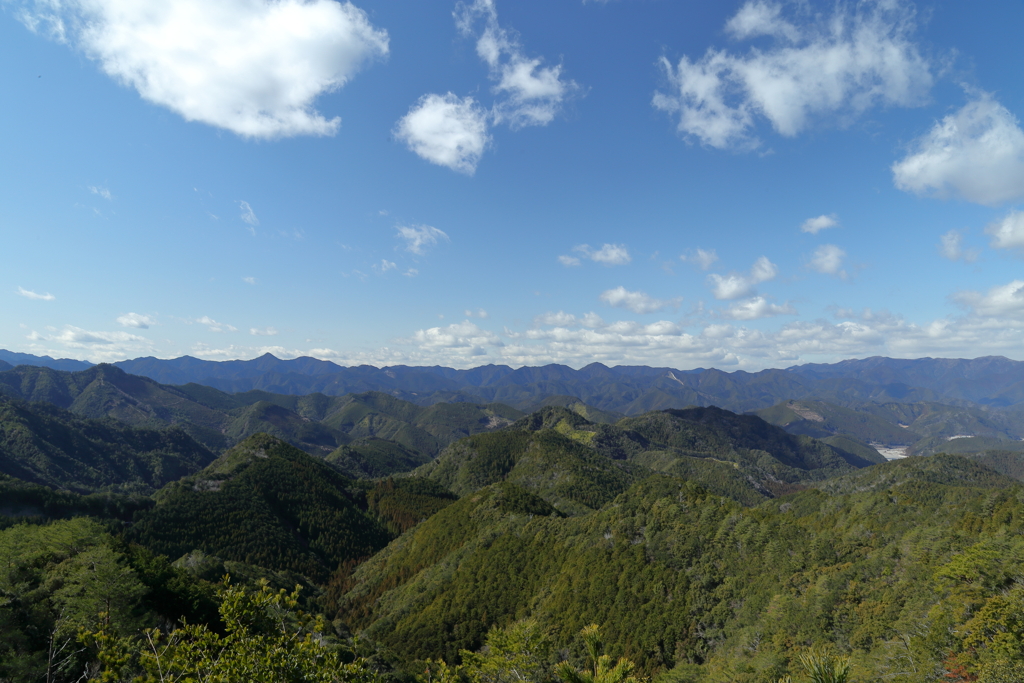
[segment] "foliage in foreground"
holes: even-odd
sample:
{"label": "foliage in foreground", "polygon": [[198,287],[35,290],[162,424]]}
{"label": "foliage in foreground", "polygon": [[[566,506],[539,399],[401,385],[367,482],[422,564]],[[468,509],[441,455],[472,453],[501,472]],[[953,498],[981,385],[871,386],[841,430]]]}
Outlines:
{"label": "foliage in foreground", "polygon": [[273,591],[264,580],[255,591],[225,583],[219,592],[220,612],[226,632],[222,635],[201,624],[188,624],[165,633],[156,628],[146,629],[139,635],[118,635],[105,626],[83,633],[82,640],[98,650],[99,671],[92,679],[108,683],[132,682],[137,683],[231,683],[241,681],[279,683],[368,683],[376,678],[364,661],[329,640],[324,619],[298,610],[298,592]]}

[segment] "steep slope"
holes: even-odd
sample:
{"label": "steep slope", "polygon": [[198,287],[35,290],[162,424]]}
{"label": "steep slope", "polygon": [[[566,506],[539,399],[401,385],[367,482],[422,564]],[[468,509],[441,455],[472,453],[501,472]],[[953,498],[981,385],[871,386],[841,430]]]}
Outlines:
{"label": "steep slope", "polygon": [[792,435],[755,417],[712,408],[660,411],[623,419],[613,425],[592,423],[571,410],[550,406],[520,420],[503,430],[462,440],[448,447],[436,460],[414,471],[411,476],[431,478],[463,497],[481,487],[502,481],[513,482],[536,494],[567,514],[579,514],[599,507],[653,470],[694,480],[713,492],[753,506],[766,498],[798,490],[804,484],[885,461],[876,452],[872,460],[804,436]]}
{"label": "steep slope", "polygon": [[157,507],[139,516],[128,537],[174,559],[195,549],[223,558],[278,570],[296,571],[322,582],[343,562],[366,557],[383,547],[393,537],[379,521],[366,511],[360,492],[352,489],[352,482],[328,465],[281,440],[265,434],[257,434],[240,443],[197,474],[165,487],[157,495]]}
{"label": "steep slope", "polygon": [[0,397],[0,472],[30,482],[83,493],[101,490],[146,493],[151,492],[169,482],[196,472],[214,459],[215,455],[179,429],[160,430],[128,427],[111,420],[88,420],[45,403],[31,403]]}
{"label": "steep slope", "polygon": [[709,494],[688,481],[660,475],[640,481],[595,514],[565,518],[507,505],[508,482],[484,488],[435,514],[360,567],[351,578],[351,590],[336,602],[341,618],[406,658],[442,657],[457,661],[459,648],[475,649],[489,628],[531,616],[565,648],[584,624],[599,623],[610,654],[630,656],[649,672],[675,667],[675,680],[738,683],[772,680],[791,672],[796,650],[825,644],[853,654],[857,680],[879,680],[886,672],[886,644],[902,633],[922,669],[938,668],[957,646],[947,618],[930,633],[925,626],[930,609],[952,616],[955,602],[943,603],[960,582],[977,597],[999,596],[999,584],[983,589],[947,566],[960,562],[958,555],[992,543],[1015,544],[1004,557],[1024,554],[1024,542],[1013,540],[1024,526],[1022,490],[1015,482],[961,457],[939,456],[886,463],[824,484],[835,491],[809,490],[750,509]]}

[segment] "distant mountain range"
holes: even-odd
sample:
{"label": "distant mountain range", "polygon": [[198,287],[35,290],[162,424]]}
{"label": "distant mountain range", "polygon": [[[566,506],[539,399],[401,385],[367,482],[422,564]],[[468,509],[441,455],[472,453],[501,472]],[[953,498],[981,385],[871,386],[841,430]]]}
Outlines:
{"label": "distant mountain range", "polygon": [[[201,384],[232,393],[259,390],[279,394],[303,395],[317,393],[334,396],[371,391],[384,392],[421,405],[448,402],[503,403],[522,410],[533,409],[555,396],[574,397],[594,408],[630,416],[654,409],[714,405],[737,411],[765,409],[784,400],[817,399],[844,406],[872,403],[940,402],[951,405],[1007,408],[1024,404],[1024,362],[998,357],[905,360],[878,357],[827,364],[808,364],[753,373],[712,369],[682,370],[641,366],[608,367],[596,362],[578,370],[562,365],[517,368],[493,365],[464,370],[436,366],[348,367],[308,357],[285,360],[266,354],[250,361],[206,361],[187,356],[166,360],[148,357],[114,363],[124,371],[170,385]],[[3,364],[43,366],[61,370],[79,371],[92,366],[84,361],[33,356],[0,350],[0,370],[9,369]]]}

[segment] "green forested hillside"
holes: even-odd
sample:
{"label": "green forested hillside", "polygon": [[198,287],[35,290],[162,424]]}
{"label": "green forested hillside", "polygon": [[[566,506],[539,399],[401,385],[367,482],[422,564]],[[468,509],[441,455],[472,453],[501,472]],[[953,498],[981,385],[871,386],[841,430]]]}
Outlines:
{"label": "green forested hillside", "polygon": [[25,481],[78,492],[111,491],[148,493],[170,482],[197,471],[211,462],[215,456],[180,429],[152,429],[128,427],[113,420],[89,420],[45,403],[31,403],[0,397],[0,472]]}
{"label": "green forested hillside", "polygon": [[[999,615],[1015,609],[1003,592],[1019,574],[1017,554],[1024,553],[1024,493],[1015,482],[956,455],[889,462],[833,481],[826,486],[747,508],[712,495],[681,479],[659,475],[640,481],[595,514],[565,518],[509,508],[501,503],[509,484],[493,485],[458,501],[407,533],[356,571],[352,589],[337,604],[342,617],[405,657],[458,659],[459,648],[478,648],[488,628],[531,616],[564,645],[587,623],[599,623],[612,654],[632,657],[648,671],[671,670],[673,681],[771,681],[797,669],[795,653],[825,643],[853,656],[855,680],[935,681],[955,666],[951,658],[977,668],[1006,656],[978,629],[1001,629]],[[976,609],[987,610],[989,627],[978,622]],[[912,657],[915,671],[899,666]]]}
{"label": "green forested hillside", "polygon": [[620,420],[613,425],[592,423],[566,408],[548,407],[519,420],[505,430],[464,439],[450,446],[437,459],[412,473],[438,482],[461,496],[480,488],[503,480],[524,486],[565,513],[576,514],[596,509],[654,470],[694,480],[713,492],[751,505],[770,497],[800,489],[799,485],[884,461],[876,452],[872,460],[804,436],[792,435],[753,416],[744,416],[714,408],[659,411]]}
{"label": "green forested hillside", "polygon": [[322,462],[278,439],[265,434],[253,436],[227,452],[202,471],[160,491],[155,508],[140,515],[127,537],[173,559],[195,549],[227,559],[279,570],[292,570],[322,581],[343,561],[367,557],[386,545],[392,536],[376,517],[368,513],[361,502],[362,492],[352,488],[353,482]]}
{"label": "green forested hillside", "polygon": [[111,418],[129,425],[153,428],[178,427],[217,453],[257,433],[270,433],[309,453],[324,456],[353,440],[384,439],[429,460],[451,442],[463,437],[499,428],[522,416],[521,412],[501,404],[441,403],[423,407],[378,391],[330,397],[320,393],[298,396],[256,390],[233,395],[202,385],[166,386],[144,377],[130,375],[114,366],[101,364],[80,372],[63,372],[44,367],[22,366],[0,373],[0,395],[36,402],[47,402],[85,418]]}

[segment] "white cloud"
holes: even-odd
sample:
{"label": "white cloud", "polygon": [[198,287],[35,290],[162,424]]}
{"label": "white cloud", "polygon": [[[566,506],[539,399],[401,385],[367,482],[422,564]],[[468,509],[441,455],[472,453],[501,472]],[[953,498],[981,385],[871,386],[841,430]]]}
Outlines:
{"label": "white cloud", "polygon": [[468,318],[476,317],[478,318],[485,319],[489,317],[489,313],[484,309],[481,308],[476,311],[473,311],[468,309],[464,311],[464,315]]}
{"label": "white cloud", "polygon": [[112,201],[113,197],[109,189],[105,187],[99,186],[88,186],[91,193],[99,196],[108,201]]}
{"label": "white cloud", "polygon": [[312,107],[317,97],[343,87],[367,60],[388,55],[388,34],[372,26],[364,12],[351,4],[324,0],[220,0],[214,3],[201,0],[24,0],[20,18],[33,31],[45,30],[58,40],[69,42],[100,63],[104,72],[121,83],[136,89],[143,98],[173,111],[190,121],[199,121],[249,137],[266,138],[299,135],[334,135],[340,126],[340,118],[327,119]]}
{"label": "white cloud", "polygon": [[278,330],[273,327],[268,327],[264,328],[250,328],[250,334],[254,336],[275,336],[278,334]]}
{"label": "white cloud", "polygon": [[845,251],[836,245],[826,244],[817,248],[808,264],[809,267],[819,273],[833,275],[843,278],[847,277],[846,271],[842,269],[842,262],[846,255]]}
{"label": "white cloud", "polygon": [[712,274],[707,277],[712,286],[714,298],[721,300],[730,300],[749,295],[753,293],[753,284],[747,277],[737,274],[732,274],[727,276],[723,276],[716,274]]}
{"label": "white cloud", "polygon": [[[773,43],[768,49],[752,47],[745,57],[711,49],[697,62],[684,55],[675,67],[664,56],[660,61],[670,86],[668,93],[656,92],[652,102],[655,107],[678,116],[678,131],[715,148],[752,149],[760,144],[752,130],[758,116],[766,118],[779,134],[792,138],[816,120],[838,119],[841,123],[875,106],[914,106],[924,102],[933,80],[928,63],[910,38],[914,30],[913,9],[898,0],[857,3],[855,11],[843,3],[827,16],[804,13],[802,26],[783,18],[784,4],[757,0],[746,3],[725,27],[737,40],[769,35]],[[792,3],[793,12],[800,16],[802,4]]]}
{"label": "white cloud", "polygon": [[415,153],[432,163],[472,175],[491,141],[489,126],[505,123],[513,130],[532,125],[546,125],[554,119],[565,101],[579,90],[579,85],[562,77],[562,65],[544,67],[542,59],[527,57],[513,32],[499,27],[494,0],[476,0],[472,4],[458,3],[453,16],[462,35],[477,35],[477,53],[488,66],[496,99],[487,111],[471,97],[460,98],[453,93],[424,95],[396,125],[393,134]]}
{"label": "white cloud", "polygon": [[754,263],[751,270],[751,280],[756,283],[768,281],[773,279],[777,276],[778,272],[777,266],[770,261],[767,257],[761,256]]}
{"label": "white cloud", "polygon": [[550,326],[559,327],[573,327],[581,325],[593,328],[601,328],[607,325],[600,316],[593,312],[588,313],[580,317],[560,311],[556,313],[550,312],[536,316],[533,321],[534,327]]}
{"label": "white cloud", "polygon": [[763,297],[759,296],[735,303],[722,313],[725,317],[737,320],[752,320],[779,315],[794,315],[798,312],[788,304],[782,306],[770,303]]}
{"label": "white cloud", "polygon": [[412,278],[412,277],[416,277],[419,273],[418,269],[414,268],[408,268],[403,274],[404,276]]}
{"label": "white cloud", "polygon": [[379,264],[373,264],[372,269],[377,273],[383,275],[389,271],[397,268],[396,263],[382,259]]}
{"label": "white cloud", "polygon": [[92,331],[67,324],[62,330],[51,329],[51,334],[44,334],[34,331],[27,335],[30,344],[26,351],[37,355],[49,355],[55,357],[83,357],[94,362],[110,362],[153,353],[153,347],[150,341],[141,336],[121,331]]}
{"label": "white cloud", "polygon": [[687,253],[680,255],[680,260],[690,262],[695,264],[703,270],[707,270],[720,259],[714,249],[706,250],[701,248],[697,248],[691,253]]}
{"label": "white cloud", "polygon": [[397,228],[398,232],[398,236],[406,242],[405,250],[418,255],[422,255],[427,248],[434,246],[441,241],[449,242],[450,240],[447,234],[441,230],[431,226],[423,225],[419,226],[400,226]]}
{"label": "white cloud", "polygon": [[54,301],[56,297],[49,293],[41,294],[31,290],[27,290],[19,286],[17,290],[18,295],[34,300]]}
{"label": "white cloud", "polygon": [[116,322],[123,326],[139,329],[147,329],[152,325],[156,324],[155,320],[148,316],[131,312],[116,318]]}
{"label": "white cloud", "polygon": [[514,129],[531,125],[546,125],[554,119],[565,100],[580,89],[574,81],[562,79],[562,65],[543,67],[543,59],[527,57],[513,32],[499,27],[494,0],[476,0],[472,4],[458,3],[455,13],[456,24],[464,36],[478,34],[477,53],[490,69],[490,78],[495,83],[493,90],[499,96],[493,107],[492,114],[495,124],[506,122]]}
{"label": "white cloud", "polygon": [[945,117],[928,133],[914,141],[911,153],[892,165],[895,185],[901,190],[940,198],[957,197],[975,203],[992,206],[1024,197],[1024,134],[1016,117],[987,93],[978,93],[973,100],[955,113]]}
{"label": "white cloud", "polygon": [[952,299],[961,305],[968,308],[974,313],[981,316],[1011,317],[1018,319],[1024,319],[1024,280],[1014,280],[1007,284],[993,287],[985,294],[974,291],[963,291],[953,295]]}
{"label": "white cloud", "polygon": [[828,215],[822,215],[812,218],[807,219],[800,227],[801,231],[807,233],[816,234],[822,230],[834,227],[838,225],[838,219],[835,213]]}
{"label": "white cloud", "polygon": [[238,330],[234,326],[227,324],[218,322],[207,316],[205,316],[196,319],[195,322],[199,324],[206,325],[211,332],[221,333],[222,332],[235,332]]}
{"label": "white cloud", "polygon": [[454,323],[446,327],[437,327],[416,331],[412,337],[412,342],[427,348],[456,348],[460,349],[490,347],[500,347],[504,345],[496,333],[482,329],[468,320],[461,323]]}
{"label": "white cloud", "polygon": [[963,236],[958,230],[949,230],[940,237],[940,253],[946,258],[953,261],[962,260],[968,263],[974,262],[979,255],[979,250],[975,249],[963,249]]}
{"label": "white cloud", "polygon": [[754,262],[749,275],[734,273],[724,276],[717,274],[709,274],[708,281],[712,287],[714,298],[721,300],[730,300],[755,295],[755,285],[774,279],[778,273],[778,267],[765,256],[761,256]]}
{"label": "white cloud", "polygon": [[249,276],[251,277],[244,277],[242,278],[243,282],[244,282],[250,285],[255,285],[256,283],[256,279],[257,278]]}
{"label": "white cloud", "polygon": [[[574,246],[573,251],[592,261],[606,265],[624,265],[630,263],[632,259],[625,245],[619,244],[605,244],[600,249],[595,249],[586,244]],[[566,266],[575,266],[580,265],[580,258],[571,256],[559,256],[559,261]]]}
{"label": "white cloud", "polygon": [[461,98],[450,92],[445,95],[425,94],[396,125],[394,135],[408,146],[411,151],[428,161],[472,176],[483,153],[490,143],[491,139],[487,132],[487,113],[479,107],[472,97]]}
{"label": "white cloud", "polygon": [[1018,211],[1012,211],[1001,220],[988,226],[984,232],[992,236],[991,247],[998,249],[1024,249],[1024,212]]}
{"label": "white cloud", "polygon": [[610,306],[629,310],[638,314],[648,314],[672,307],[678,307],[681,301],[681,297],[669,300],[662,300],[653,298],[641,291],[630,291],[621,286],[602,292],[599,298]]}
{"label": "white cloud", "polygon": [[240,217],[242,220],[250,226],[250,230],[255,235],[255,231],[251,229],[260,224],[261,223],[248,202],[239,200],[238,204],[241,210]]}

